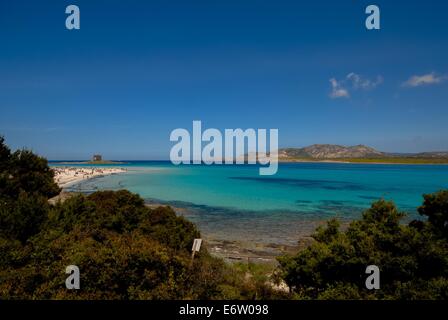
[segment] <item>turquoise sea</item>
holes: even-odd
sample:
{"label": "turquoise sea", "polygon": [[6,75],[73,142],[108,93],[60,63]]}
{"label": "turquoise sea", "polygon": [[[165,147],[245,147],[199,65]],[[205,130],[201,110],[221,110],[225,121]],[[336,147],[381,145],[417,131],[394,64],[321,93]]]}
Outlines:
{"label": "turquoise sea", "polygon": [[175,166],[167,161],[131,161],[124,164],[111,166],[128,168],[127,173],[96,178],[71,186],[72,191],[90,192],[107,189],[111,190],[126,189],[139,194],[149,202],[168,204],[173,206],[197,224],[204,236],[214,240],[244,243],[254,246],[294,245],[300,237],[310,234],[318,224],[331,217],[337,216],[344,221],[359,217],[363,209],[369,207],[372,201],[383,198],[394,201],[401,210],[408,212],[411,218],[418,218],[416,208],[422,203],[422,194],[448,188],[448,165],[393,165],[371,164],[315,163],[281,163],[277,174],[273,176],[260,176],[257,165],[185,165]]}

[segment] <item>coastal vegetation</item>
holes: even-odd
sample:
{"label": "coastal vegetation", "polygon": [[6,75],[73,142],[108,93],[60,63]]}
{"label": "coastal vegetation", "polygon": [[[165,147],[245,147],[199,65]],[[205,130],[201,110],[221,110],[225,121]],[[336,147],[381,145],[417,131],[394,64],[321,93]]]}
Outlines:
{"label": "coastal vegetation", "polygon": [[[194,239],[200,237],[200,232],[191,222],[179,216],[169,207],[148,208],[140,197],[125,190],[96,192],[89,195],[79,194],[54,203],[47,201],[61,191],[46,160],[26,150],[11,151],[0,136],[0,299],[448,299],[448,190],[424,196],[424,203],[418,209],[422,219],[404,223],[405,214],[400,212],[393,203],[382,200],[376,202],[360,217],[342,231],[337,220],[330,220],[326,227],[319,228],[313,236],[314,242],[298,253],[278,257],[278,267],[270,269],[256,264],[231,264],[210,255],[205,246],[191,261],[191,247]],[[381,287],[378,291],[365,289],[366,265],[378,265],[381,271]],[[81,290],[67,290],[65,286],[65,268],[70,265],[79,266],[81,274]]]}
{"label": "coastal vegetation", "polygon": [[448,157],[442,158],[431,158],[409,157],[400,157],[396,157],[382,158],[348,158],[343,161],[354,163],[374,163],[395,164],[448,164]]}
{"label": "coastal vegetation", "polygon": [[[345,231],[341,231],[339,223],[336,219],[328,221],[327,226],[319,228],[313,236],[315,242],[297,254],[279,258],[278,276],[285,281],[291,289],[295,298],[304,299],[448,299],[448,191],[441,191],[434,194],[425,195],[423,204],[417,210],[425,219],[412,221],[408,224],[402,223],[405,214],[399,211],[392,202],[380,200],[372,204],[371,208],[365,211],[360,220],[353,221]],[[381,288],[377,290],[367,290],[365,286],[366,267],[370,265],[377,265],[381,271]]]}
{"label": "coastal vegetation", "polygon": [[[182,217],[178,217],[170,207],[148,208],[140,197],[125,190],[97,192],[87,196],[79,194],[52,205],[47,201],[61,191],[53,179],[54,175],[46,160],[24,150],[11,153],[1,137],[0,145],[0,299],[236,299],[273,298],[273,290],[268,286],[248,278],[245,272],[209,255],[206,248],[202,248],[191,265],[191,248],[194,238],[200,237],[200,233],[193,224]],[[67,290],[65,286],[65,268],[70,265],[79,266],[81,274],[81,290]]]}

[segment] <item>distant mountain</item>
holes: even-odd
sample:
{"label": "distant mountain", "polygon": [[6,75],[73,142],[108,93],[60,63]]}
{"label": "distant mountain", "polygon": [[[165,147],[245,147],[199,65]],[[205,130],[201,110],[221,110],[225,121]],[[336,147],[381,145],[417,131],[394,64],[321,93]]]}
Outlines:
{"label": "distant mountain", "polygon": [[374,158],[387,156],[387,154],[364,145],[346,146],[327,144],[316,144],[302,148],[285,148],[279,150],[279,159],[303,158],[306,159],[308,158],[313,159],[332,159],[355,158]]}
{"label": "distant mountain", "polygon": [[327,144],[316,144],[301,148],[287,148],[279,149],[279,160],[308,159],[316,160],[335,159],[390,159],[392,160],[400,158],[413,159],[448,159],[448,152],[443,151],[435,152],[407,153],[392,153],[382,152],[370,147],[364,145],[346,146]]}

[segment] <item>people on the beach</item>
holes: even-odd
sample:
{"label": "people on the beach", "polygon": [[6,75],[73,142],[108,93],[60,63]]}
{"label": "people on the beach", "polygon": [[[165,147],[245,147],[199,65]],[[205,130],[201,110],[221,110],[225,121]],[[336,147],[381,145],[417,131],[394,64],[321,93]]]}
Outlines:
{"label": "people on the beach", "polygon": [[56,183],[61,187],[64,187],[70,184],[95,177],[114,174],[126,172],[128,170],[124,168],[94,168],[72,167],[54,167],[53,170],[55,174],[54,178]]}

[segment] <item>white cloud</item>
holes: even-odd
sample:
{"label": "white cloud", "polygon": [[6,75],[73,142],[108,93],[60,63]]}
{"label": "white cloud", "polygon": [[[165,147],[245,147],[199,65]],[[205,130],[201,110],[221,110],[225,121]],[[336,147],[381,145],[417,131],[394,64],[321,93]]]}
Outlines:
{"label": "white cloud", "polygon": [[438,75],[434,72],[431,73],[422,75],[415,75],[410,78],[401,85],[404,87],[416,87],[426,85],[438,84],[442,82],[448,78],[447,76],[439,75]]}
{"label": "white cloud", "polygon": [[339,82],[336,79],[332,78],[328,81],[330,81],[332,88],[330,95],[331,98],[349,98],[350,96],[347,89],[343,88]]}
{"label": "white cloud", "polygon": [[363,77],[357,74],[352,72],[353,73],[349,73],[346,77],[348,80],[352,82],[352,85],[354,89],[366,89],[366,90],[375,88],[377,86],[383,82],[383,78],[381,76],[377,76],[376,80],[371,80]]}
{"label": "white cloud", "polygon": [[368,90],[373,89],[379,85],[383,82],[383,78],[381,76],[377,76],[377,78],[372,80],[367,78],[365,78],[358,74],[351,72],[346,77],[341,80],[339,80],[332,78],[329,80],[331,84],[332,90],[330,94],[331,98],[350,98],[350,90]]}

